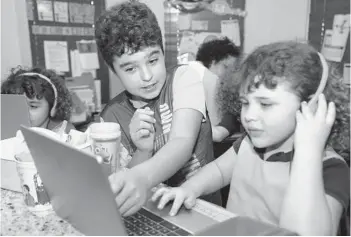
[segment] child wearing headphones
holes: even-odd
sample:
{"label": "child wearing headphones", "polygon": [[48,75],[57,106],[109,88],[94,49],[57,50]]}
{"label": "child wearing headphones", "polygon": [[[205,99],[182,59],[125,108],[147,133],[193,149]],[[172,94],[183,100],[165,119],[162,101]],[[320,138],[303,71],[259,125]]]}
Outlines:
{"label": "child wearing headphones", "polygon": [[63,78],[57,75],[54,71],[37,68],[27,70],[20,67],[12,69],[10,74],[6,80],[1,83],[1,94],[23,94],[26,96],[29,108],[30,121],[33,127],[42,127],[59,133],[63,128],[68,135],[70,130],[75,128],[72,124],[68,122],[71,116],[72,102],[70,93],[66,87]]}
{"label": "child wearing headphones", "polygon": [[235,105],[237,100],[231,101],[233,110],[239,107],[242,124],[246,132],[245,136],[237,140],[229,150],[216,160],[210,163],[179,187],[175,188],[160,188],[152,198],[155,202],[160,196],[159,206],[161,210],[170,200],[174,200],[170,214],[174,216],[183,203],[188,209],[193,206],[197,197],[210,193],[230,184],[230,191],[226,209],[240,216],[245,216],[282,227],[302,235],[336,235],[342,215],[346,213],[350,196],[350,171],[345,161],[332,147],[349,146],[349,134],[343,131],[349,131],[349,102],[346,89],[342,82],[329,77],[328,65],[323,57],[309,45],[295,42],[278,42],[259,47],[244,60],[239,71],[233,76],[238,83],[231,92],[240,100],[240,106]]}

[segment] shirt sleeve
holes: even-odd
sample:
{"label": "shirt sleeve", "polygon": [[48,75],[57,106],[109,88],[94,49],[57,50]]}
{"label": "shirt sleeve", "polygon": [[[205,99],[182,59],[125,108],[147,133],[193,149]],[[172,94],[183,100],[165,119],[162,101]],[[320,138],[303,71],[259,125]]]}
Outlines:
{"label": "shirt sleeve", "polygon": [[243,141],[246,136],[246,134],[243,134],[243,135],[233,142],[233,148],[236,154],[237,154],[241,145]]}
{"label": "shirt sleeve", "polygon": [[325,192],[329,195],[333,197],[340,202],[340,203],[345,209],[349,206],[350,192],[350,172],[349,168],[345,162],[339,158],[331,158],[323,161],[323,176]]}
{"label": "shirt sleeve", "polygon": [[224,114],[219,124],[218,125],[223,127],[228,130],[230,135],[237,131],[240,131],[240,126],[236,120],[234,115],[228,114],[229,113],[225,114]]}
{"label": "shirt sleeve", "polygon": [[184,108],[197,110],[203,114],[204,118],[206,118],[206,109],[205,94],[203,84],[203,77],[197,68],[195,68],[192,64],[190,65],[183,66],[177,69],[173,83],[173,111],[180,109],[184,109]]}

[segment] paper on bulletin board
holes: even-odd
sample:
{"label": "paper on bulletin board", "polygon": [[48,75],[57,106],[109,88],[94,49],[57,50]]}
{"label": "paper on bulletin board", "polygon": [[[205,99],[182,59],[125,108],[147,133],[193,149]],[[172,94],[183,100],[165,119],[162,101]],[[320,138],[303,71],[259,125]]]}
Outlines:
{"label": "paper on bulletin board", "polygon": [[80,60],[82,68],[86,70],[99,69],[99,65],[97,47],[95,40],[82,40],[76,42]]}
{"label": "paper on bulletin board", "polygon": [[90,4],[82,4],[82,9],[84,18],[83,19],[84,23],[93,24],[94,24],[95,20],[95,6]]}
{"label": "paper on bulletin board", "polygon": [[221,37],[221,34],[217,32],[200,32],[196,33],[191,31],[186,31],[182,32],[179,49],[179,55],[187,54],[187,57],[189,61],[195,60],[195,57],[197,53],[198,49],[201,44]]}
{"label": "paper on bulletin board", "polygon": [[189,14],[179,14],[178,19],[178,23],[177,25],[179,30],[189,30],[191,26],[191,15]]}
{"label": "paper on bulletin board", "polygon": [[69,14],[70,22],[75,23],[84,23],[84,19],[82,10],[81,5],[82,4],[69,2]]}
{"label": "paper on bulletin board", "polygon": [[84,72],[88,72],[92,74],[93,78],[96,78],[96,69],[83,69],[81,65],[79,53],[80,52],[76,49],[77,50],[70,50],[71,66],[71,73],[72,77],[77,77],[81,76]]}
{"label": "paper on bulletin board", "polygon": [[350,14],[344,14],[346,15],[340,14],[338,14],[334,16],[333,27],[333,33],[331,41],[331,44],[334,46],[339,46],[346,47],[346,45],[350,30]]}
{"label": "paper on bulletin board", "polygon": [[33,0],[26,0],[26,4],[27,18],[29,20],[34,20],[34,16],[33,9],[34,9]]}
{"label": "paper on bulletin board", "polygon": [[327,60],[337,62],[341,62],[345,49],[345,47],[341,46],[336,46],[332,45],[333,30],[329,29],[328,28],[325,32],[323,41],[322,48],[321,52],[323,55]]}
{"label": "paper on bulletin board", "polygon": [[45,63],[46,69],[52,69],[58,72],[68,72],[69,70],[68,45],[67,47],[67,41],[44,41],[44,49]]}
{"label": "paper on bulletin board", "polygon": [[68,2],[63,2],[55,1],[54,4],[54,11],[55,21],[60,22],[67,22],[69,21],[68,12]]}
{"label": "paper on bulletin board", "polygon": [[224,36],[228,37],[236,46],[240,46],[241,45],[240,36],[240,32],[239,23],[237,19],[232,19],[234,20],[222,20],[221,23],[221,34]]}
{"label": "paper on bulletin board", "polygon": [[203,31],[207,31],[208,29],[208,21],[200,20],[193,20],[191,23],[191,29],[194,30]]}
{"label": "paper on bulletin board", "polygon": [[52,21],[54,20],[53,15],[53,10],[52,1],[48,0],[37,0],[37,1],[38,19],[42,21]]}

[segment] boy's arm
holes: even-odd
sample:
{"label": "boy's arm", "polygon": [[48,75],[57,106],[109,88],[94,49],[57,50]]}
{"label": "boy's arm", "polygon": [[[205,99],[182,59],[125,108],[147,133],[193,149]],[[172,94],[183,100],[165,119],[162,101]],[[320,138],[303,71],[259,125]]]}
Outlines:
{"label": "boy's arm", "polygon": [[[290,181],[282,207],[280,219],[280,226],[296,232],[302,235],[336,235],[343,208],[342,202],[346,208],[348,204],[349,182],[349,172],[346,164],[337,164],[337,171],[330,175],[331,169],[323,169],[322,154],[319,154],[307,148],[302,152],[296,151],[295,153],[291,170]],[[335,197],[343,197],[337,200]],[[346,200],[340,201],[342,199]]]}
{"label": "boy's arm", "polygon": [[[168,179],[180,169],[191,158],[199,133],[202,120],[206,115],[206,110],[205,97],[202,79],[198,72],[194,68],[187,66],[181,66],[176,72],[173,85],[173,113],[172,124],[168,142],[150,159],[142,164],[139,165],[139,169],[144,170],[147,175],[147,179],[149,183],[148,187],[150,188]],[[146,172],[150,170],[153,172]]]}
{"label": "boy's arm", "polygon": [[182,185],[185,189],[193,191],[196,197],[209,194],[214,192],[230,183],[234,166],[236,155],[234,151],[233,147],[227,150],[227,151],[214,161],[208,164],[183,184]]}
{"label": "boy's arm", "polygon": [[215,126],[212,126],[212,131],[213,141],[216,142],[220,142],[225,139],[225,138],[229,136],[229,132],[226,128],[219,125]]}
{"label": "boy's arm", "polygon": [[[335,104],[331,102],[327,104],[325,97],[322,93],[318,98],[318,102],[316,110],[312,109],[306,102],[301,102],[301,110],[296,111],[296,126],[294,134],[294,155],[291,169],[290,180],[282,206],[280,221],[280,225],[301,235],[335,235],[337,231],[341,215],[343,210],[342,203],[346,209],[349,201],[349,173],[348,168],[345,163],[332,176],[328,175],[330,168],[325,169],[325,163],[331,159],[334,160],[340,158],[337,154],[325,149],[328,137],[335,120],[336,113]],[[334,180],[333,185],[329,186],[330,180]],[[339,191],[335,192],[336,188]]]}

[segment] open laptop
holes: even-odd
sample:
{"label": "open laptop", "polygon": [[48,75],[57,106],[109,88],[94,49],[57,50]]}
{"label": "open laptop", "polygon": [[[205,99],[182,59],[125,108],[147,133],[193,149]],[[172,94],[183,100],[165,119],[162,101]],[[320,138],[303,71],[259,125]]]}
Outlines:
{"label": "open laptop", "polygon": [[[80,151],[62,142],[53,140],[31,129],[22,126],[21,129],[41,178],[44,183],[52,204],[58,216],[66,220],[83,234],[88,235],[161,235],[205,235],[209,234],[213,235],[211,231],[216,230],[217,235],[244,235],[249,228],[251,235],[273,234],[284,235],[286,231],[277,231],[278,228],[265,224],[260,223],[255,227],[256,222],[246,218],[240,222],[240,218],[220,207],[198,199],[196,206],[191,210],[181,209],[177,215],[173,217],[169,216],[170,206],[158,211],[155,203],[149,201],[140,211],[133,215],[125,218],[121,217],[107,178],[106,174],[93,156],[86,152]],[[231,220],[238,220],[241,232],[237,232],[232,227]],[[225,224],[222,229],[221,223]]]}
{"label": "open laptop", "polygon": [[11,138],[16,136],[16,132],[20,129],[20,125],[30,126],[30,120],[28,106],[25,95],[1,94],[1,140]]}

